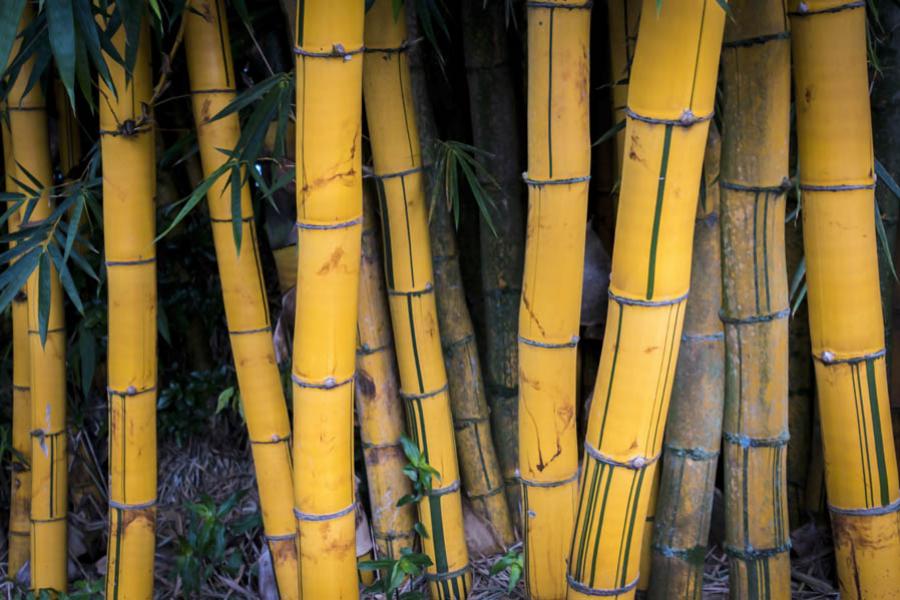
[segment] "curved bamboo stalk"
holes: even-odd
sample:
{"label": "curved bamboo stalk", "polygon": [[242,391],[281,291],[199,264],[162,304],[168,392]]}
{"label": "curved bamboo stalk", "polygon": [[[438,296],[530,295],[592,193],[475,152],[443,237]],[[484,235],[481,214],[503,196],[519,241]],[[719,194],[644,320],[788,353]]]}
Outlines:
{"label": "curved bamboo stalk", "polygon": [[416,518],[413,504],[397,507],[398,500],[412,492],[411,482],[402,471],[407,461],[400,444],[400,437],[404,432],[404,411],[400,400],[397,370],[384,278],[383,265],[372,188],[367,185],[364,189],[364,215],[360,280],[357,349],[357,388],[355,397],[371,507],[373,536],[379,558],[398,558],[403,547],[414,547]]}
{"label": "curved bamboo stalk", "polygon": [[447,371],[458,458],[464,489],[475,511],[490,523],[503,545],[507,547],[515,543],[516,537],[504,493],[504,481],[494,444],[482,370],[472,322],[463,287],[456,236],[451,219],[451,213],[442,206],[437,206],[431,213],[430,228],[434,269],[434,282],[443,355]]}
{"label": "curved bamboo stalk", "polygon": [[725,549],[730,558],[730,583],[733,597],[790,597],[789,533],[786,466],[788,436],[788,326],[789,308],[784,235],[785,201],[788,184],[790,88],[790,39],[782,0],[737,0],[731,4],[734,18],[727,23],[723,55],[724,120],[728,125],[724,137],[721,187],[722,201],[723,290],[722,311],[726,344],[726,401],[723,427],[726,530]]}
{"label": "curved bamboo stalk", "polygon": [[528,170],[526,176],[529,194],[525,259],[519,322],[519,467],[522,486],[524,550],[527,593],[535,599],[562,598],[565,594],[566,551],[571,535],[575,510],[578,464],[576,417],[577,342],[579,329],[590,156],[588,104],[590,4],[566,0],[528,3]]}
{"label": "curved bamboo stalk", "polygon": [[890,417],[884,354],[884,326],[879,291],[874,213],[872,134],[867,75],[865,3],[828,0],[791,1],[795,88],[811,336],[825,453],[826,479],[842,598],[894,598],[900,586],[900,521],[900,493]]}
{"label": "curved bamboo stalk", "polygon": [[[12,300],[12,327],[13,331],[12,348],[13,365],[12,390],[12,445],[11,494],[8,537],[9,542],[7,574],[13,580],[24,564],[29,561],[30,545],[31,463],[31,418],[30,355],[28,331],[28,312],[25,288]],[[12,141],[6,118],[0,118],[3,137],[5,184],[8,192],[16,192],[16,166]],[[21,223],[21,213],[17,212],[10,215],[8,222],[9,233],[12,234],[19,230]]]}
{"label": "curved bamboo stalk", "polygon": [[[625,122],[630,72],[636,47],[642,0],[608,0],[607,4],[610,47],[611,77],[613,112],[613,124]],[[625,145],[625,130],[623,129],[616,134],[616,149],[614,178],[619,179],[622,175],[623,157]]]}
{"label": "curved bamboo stalk", "polygon": [[[65,363],[66,341],[62,290],[55,268],[49,264],[50,296],[46,341],[42,343],[39,332],[38,269],[29,277],[26,287],[26,315],[19,310],[18,317],[26,322],[31,404],[28,429],[30,436],[31,473],[30,506],[30,573],[32,589],[65,592],[67,587],[67,453]],[[22,67],[8,94],[7,115],[8,150],[16,167],[11,172],[23,183],[33,178],[40,183],[40,197],[36,200],[29,222],[34,223],[49,217],[55,206],[49,194],[52,183],[52,171],[45,97],[40,82],[24,93],[36,61],[33,55]],[[19,28],[21,32],[34,17],[34,7],[27,2]],[[16,185],[14,191],[30,196],[29,192]],[[20,41],[16,41],[12,57],[18,52]],[[19,215],[24,219],[25,205]],[[21,221],[19,227],[27,226],[27,222]]]}
{"label": "curved bamboo stalk", "polygon": [[358,582],[356,552],[353,404],[357,315],[362,220],[361,139],[361,99],[364,4],[351,0],[298,1],[295,43],[297,95],[296,166],[296,194],[298,247],[296,313],[293,346],[294,513],[297,520],[301,598],[358,598]]}
{"label": "curved bamboo stalk", "polygon": [[[706,150],[695,228],[691,275],[691,292],[685,310],[684,326],[668,416],[661,476],[653,536],[649,594],[652,599],[701,599],[705,561],[720,447],[724,395],[724,332],[719,316],[721,300],[720,222],[719,166],[721,145],[718,132],[711,124]],[[641,578],[646,577],[641,565]]]}
{"label": "curved bamboo stalk", "polygon": [[[143,19],[134,70],[127,76],[123,66],[106,56],[115,90],[99,81],[101,149],[103,180],[104,247],[108,282],[109,325],[108,378],[109,424],[110,520],[106,590],[108,599],[153,597],[157,481],[156,438],[157,360],[157,306],[155,236],[155,196],[156,186],[154,125],[148,104],[152,95],[149,26]],[[120,56],[125,56],[125,30],[120,26],[111,39]]]}
{"label": "curved bamboo stalk", "polygon": [[440,473],[433,490],[419,504],[419,516],[429,535],[422,541],[424,550],[434,564],[428,568],[430,594],[435,598],[465,598],[472,585],[462,523],[459,475],[446,373],[443,360],[434,292],[432,261],[422,174],[421,153],[411,93],[404,10],[394,19],[391,1],[377,0],[367,13],[364,92],[382,220],[386,276],[401,383],[401,396],[405,399],[410,432],[428,463]]}
{"label": "curved bamboo stalk", "polygon": [[704,148],[713,107],[716,76],[725,15],[717,0],[685,0],[663,4],[658,11],[655,0],[644,0],[637,50],[630,78],[623,174],[610,291],[610,304],[603,349],[587,431],[578,510],[568,565],[569,599],[584,599],[600,594],[631,598],[638,580],[638,564],[651,484],[662,444],[670,392],[679,349],[685,301],[689,287],[692,238]]}
{"label": "curved bamboo stalk", "polygon": [[485,383],[490,410],[493,439],[503,474],[507,503],[515,522],[521,524],[519,483],[517,479],[518,455],[517,422],[518,372],[517,324],[524,255],[524,222],[520,156],[521,151],[516,90],[508,50],[504,3],[496,2],[486,4],[479,0],[466,0],[462,5],[462,25],[473,141],[474,145],[489,154],[482,163],[496,183],[496,189],[486,183],[494,201],[489,224],[483,215],[480,221],[480,255],[485,321],[491,325],[485,329]]}
{"label": "curved bamboo stalk", "polygon": [[[208,189],[207,198],[233,356],[254,460],[266,541],[272,557],[279,597],[284,600],[299,598],[296,546],[296,527],[292,512],[292,497],[282,491],[291,480],[290,425],[280,375],[275,359],[267,296],[260,262],[255,221],[248,182],[240,186],[240,215],[234,215],[232,206],[233,184],[227,171]],[[221,149],[235,149],[241,133],[238,115],[233,113],[221,119],[210,120],[235,99],[235,81],[226,11],[223,0],[191,0],[187,11],[184,38],[194,115],[204,176],[209,177],[229,160]],[[242,229],[240,250],[236,244],[232,221],[237,216]]]}

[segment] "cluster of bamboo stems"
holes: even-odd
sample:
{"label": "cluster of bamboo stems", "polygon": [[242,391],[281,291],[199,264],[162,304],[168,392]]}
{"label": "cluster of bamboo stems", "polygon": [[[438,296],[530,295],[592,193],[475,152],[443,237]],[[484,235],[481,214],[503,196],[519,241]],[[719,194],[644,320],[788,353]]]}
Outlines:
{"label": "cluster of bamboo stems", "polygon": [[[238,113],[226,111],[237,95],[224,0],[189,0],[183,39],[203,173],[213,179],[207,198],[228,329],[256,472],[264,531],[280,598],[358,598],[357,495],[354,477],[354,409],[366,468],[376,556],[395,558],[419,544],[431,562],[425,575],[432,598],[466,598],[473,587],[463,523],[464,496],[508,549],[522,532],[526,594],[537,599],[611,597],[700,598],[719,456],[724,470],[725,544],[735,598],[788,597],[790,586],[788,493],[789,307],[784,224],[788,191],[792,53],[811,338],[824,448],[824,470],[840,588],[845,598],[891,598],[900,590],[900,490],[890,417],[873,208],[875,183],[867,76],[864,2],[829,0],[797,2],[732,0],[729,19],[720,0],[609,0],[613,110],[625,126],[617,137],[618,206],[606,330],[581,452],[576,428],[579,324],[591,155],[589,135],[590,1],[527,0],[527,171],[519,182],[514,154],[489,165],[503,196],[482,218],[483,282],[489,326],[485,375],[461,281],[457,243],[449,212],[428,213],[426,166],[435,124],[409,66],[416,60],[402,5],[386,0],[297,1],[293,34],[296,81],[296,242],[275,250],[281,286],[296,288],[291,379],[294,423],[290,422],[277,363],[247,168],[228,153],[242,136]],[[98,80],[105,260],[109,311],[109,535],[106,597],[149,598],[153,595],[156,507],[156,170],[149,22],[143,19],[132,70],[110,59],[110,84]],[[64,313],[60,277],[49,263],[42,279],[36,271],[13,301],[13,466],[8,573],[15,575],[28,563],[33,590],[66,591],[67,466]],[[10,233],[50,217],[52,169],[45,98],[40,85],[29,87],[34,57],[20,69],[3,107],[2,133],[7,191],[27,193],[26,180],[39,185],[38,198],[9,218]],[[467,28],[468,70],[475,142],[515,130],[514,119],[494,119],[489,107],[513,105],[501,11],[489,9],[485,35]],[[413,493],[400,440],[406,433],[436,474],[415,507],[399,501]],[[59,131],[63,174],[80,162],[73,115],[63,106]],[[363,185],[363,103],[374,169]],[[126,56],[126,26],[111,35],[114,52]],[[721,86],[722,134],[713,122],[717,81]],[[463,14],[470,25],[483,13],[468,0]],[[36,14],[29,3],[18,29],[25,30]],[[506,82],[490,101],[492,77]],[[527,216],[516,203],[527,187]],[[110,28],[112,8],[97,21]],[[507,252],[524,240],[524,253]]]}

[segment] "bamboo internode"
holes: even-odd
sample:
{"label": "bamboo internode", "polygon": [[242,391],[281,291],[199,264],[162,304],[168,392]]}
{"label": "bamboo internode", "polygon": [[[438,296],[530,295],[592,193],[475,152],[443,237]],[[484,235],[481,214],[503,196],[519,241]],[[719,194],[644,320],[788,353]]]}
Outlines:
{"label": "bamboo internode", "polygon": [[[727,24],[722,59],[726,131],[724,137],[721,185],[722,203],[723,306],[722,311],[726,344],[726,401],[723,427],[726,527],[725,549],[730,558],[730,583],[733,594],[742,597],[787,597],[790,593],[789,534],[786,467],[788,431],[788,323],[789,311],[784,235],[788,166],[790,93],[790,44],[787,19],[781,0],[768,0],[764,3],[739,0],[731,4],[735,18]],[[749,94],[746,90],[765,90],[765,94]]]}
{"label": "bamboo internode", "polygon": [[[30,352],[28,330],[28,315],[26,291],[24,287],[12,302],[12,354],[13,362],[12,385],[12,447],[14,451],[12,462],[9,530],[8,577],[15,578],[22,566],[29,561],[30,547],[31,459],[31,423]],[[16,167],[13,144],[7,118],[2,118],[0,124],[2,128],[4,151],[5,183],[8,193],[16,190]],[[9,216],[8,227],[10,235],[20,230],[22,214],[18,211]]]}
{"label": "bamboo internode", "polygon": [[[38,302],[39,274],[36,269],[28,279],[23,302],[21,297],[14,308],[20,351],[14,373],[17,405],[13,410],[22,411],[27,409],[30,394],[30,411],[24,419],[17,419],[14,447],[28,443],[31,467],[29,491],[13,494],[16,528],[12,533],[11,560],[20,562],[26,557],[21,544],[28,539],[31,589],[64,592],[67,587],[67,454],[65,364],[66,341],[62,290],[56,270],[49,264],[50,293],[46,340],[41,341]],[[9,191],[23,194],[26,199],[13,226],[23,227],[46,220],[54,210],[54,203],[50,196],[52,173],[46,105],[42,87],[39,83],[26,92],[28,82],[35,68],[35,58],[33,54],[22,66],[9,92],[4,117],[4,149],[8,168],[7,177],[13,177],[24,185],[40,184],[38,199],[16,182]],[[33,6],[27,4],[19,27],[20,32],[30,25],[34,17]],[[25,524],[22,512],[28,505],[30,496],[30,536],[21,535]],[[28,484],[28,471],[19,471],[14,479],[21,485]],[[24,219],[29,203],[34,207],[27,223]],[[12,56],[16,54],[21,42],[17,41]],[[13,546],[17,555],[13,560]]]}
{"label": "bamboo internode", "polygon": [[[707,145],[694,233],[690,296],[686,304],[683,332],[669,410],[653,536],[649,598],[661,600],[672,598],[700,600],[703,588],[703,575],[712,510],[720,446],[724,396],[724,331],[718,315],[721,304],[720,219],[719,167],[721,142],[717,131],[711,124]],[[647,577],[641,564],[641,578]]]}
{"label": "bamboo internode", "polygon": [[353,471],[353,402],[356,356],[356,333],[362,222],[361,117],[362,54],[364,9],[362,2],[317,0],[297,3],[297,22],[294,52],[296,56],[296,191],[298,246],[296,313],[293,348],[294,511],[298,529],[300,596],[306,598],[357,598],[355,487]]}
{"label": "bamboo internode", "polygon": [[519,464],[521,482],[526,588],[532,598],[555,599],[565,596],[566,557],[573,525],[577,487],[578,459],[576,428],[576,367],[582,285],[590,154],[588,107],[590,2],[528,2],[528,170],[525,176],[529,197],[524,270],[519,320]]}
{"label": "bamboo internode", "polygon": [[419,503],[419,517],[429,535],[422,540],[424,550],[434,563],[427,571],[431,596],[435,598],[466,598],[472,585],[462,522],[459,473],[446,374],[443,359],[434,291],[434,281],[428,225],[428,208],[425,201],[421,155],[411,91],[404,10],[395,20],[389,0],[377,0],[367,13],[364,91],[384,239],[386,277],[401,383],[401,394],[405,401],[409,431],[427,462],[441,474],[435,478],[434,489]]}
{"label": "bamboo internode", "polygon": [[370,500],[373,536],[379,558],[399,558],[402,548],[414,548],[416,519],[413,504],[397,507],[399,500],[412,492],[411,482],[402,471],[407,462],[399,439],[404,433],[404,412],[400,397],[397,370],[385,283],[380,239],[378,235],[377,219],[371,185],[364,189],[364,217],[360,279],[357,350],[357,377],[356,404]]}
{"label": "bamboo internode", "polygon": [[568,598],[577,599],[603,595],[632,598],[639,578],[638,565],[652,479],[662,446],[668,403],[679,349],[685,301],[689,287],[692,239],[704,149],[713,108],[715,86],[725,15],[716,0],[690,0],[658,6],[654,0],[645,0],[634,62],[630,77],[622,180],[610,290],[610,304],[604,342],[586,436],[576,524],[568,564]]}
{"label": "bamboo internode", "polygon": [[[233,356],[254,460],[266,541],[272,558],[279,598],[286,600],[299,598],[297,569],[296,526],[292,511],[292,497],[283,490],[286,481],[291,481],[290,426],[280,375],[275,358],[267,296],[260,262],[256,227],[249,186],[245,181],[240,189],[240,215],[233,215],[231,181],[229,169],[209,188],[207,198]],[[192,0],[186,13],[185,44],[194,115],[204,175],[209,177],[229,160],[221,150],[236,148],[241,131],[237,113],[213,120],[235,97],[235,80],[224,0]],[[240,250],[235,243],[233,219],[238,219],[242,229]],[[296,260],[291,266],[296,272]]]}
{"label": "bamboo internode", "polygon": [[[108,343],[109,461],[109,534],[106,592],[108,599],[151,598],[153,594],[157,485],[156,420],[157,384],[157,306],[155,236],[155,200],[156,184],[154,124],[149,104],[152,93],[149,26],[145,19],[141,28],[134,68],[128,75],[123,65],[106,56],[114,90],[100,80],[100,138],[103,173],[104,246],[108,285],[109,323]],[[120,56],[125,56],[126,29],[120,25],[111,40]],[[101,26],[108,26],[106,18],[100,17]]]}
{"label": "bamboo internode", "polygon": [[826,480],[842,598],[894,598],[900,588],[900,521],[900,493],[890,417],[884,354],[883,316],[880,302],[874,215],[874,176],[871,120],[868,91],[865,2],[839,2],[832,0],[790,2],[793,46],[796,106],[810,326],[825,454]]}
{"label": "bamboo internode", "polygon": [[431,214],[430,228],[433,256],[435,289],[442,346],[448,377],[449,391],[459,463],[464,490],[475,512],[491,524],[502,544],[508,547],[515,543],[516,538],[504,492],[504,481],[494,444],[481,364],[471,318],[462,283],[456,237],[450,212],[438,206]]}

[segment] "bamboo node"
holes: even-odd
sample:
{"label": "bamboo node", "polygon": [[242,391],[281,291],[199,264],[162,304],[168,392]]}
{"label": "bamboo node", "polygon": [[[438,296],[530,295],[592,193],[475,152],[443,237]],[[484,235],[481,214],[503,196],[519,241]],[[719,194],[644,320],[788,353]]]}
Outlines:
{"label": "bamboo node", "polygon": [[344,509],[331,513],[321,514],[308,513],[301,511],[295,507],[293,508],[293,512],[297,520],[304,521],[310,521],[317,522],[335,519],[345,516],[356,509],[356,503],[352,503]]}
{"label": "bamboo node", "polygon": [[436,396],[448,391],[448,383],[439,388],[431,391],[419,393],[410,393],[400,392],[400,396],[402,399],[407,401],[424,399]]}
{"label": "bamboo node", "polygon": [[575,580],[572,575],[567,574],[566,579],[570,588],[579,593],[591,596],[607,597],[618,596],[631,591],[636,587],[640,578],[639,573],[632,581],[621,587],[617,588],[593,588]]}
{"label": "bamboo node", "polygon": [[618,304],[628,306],[658,307],[677,304],[686,301],[689,291],[677,297],[669,299],[656,301],[633,298],[629,298],[617,295],[610,289],[608,293],[609,298]]}
{"label": "bamboo node", "polygon": [[882,358],[886,355],[886,350],[883,348],[874,352],[857,356],[838,358],[832,351],[826,350],[819,355],[813,354],[814,359],[826,366],[841,364],[856,364]]}
{"label": "bamboo node", "polygon": [[560,487],[577,481],[580,475],[580,467],[573,475],[562,480],[545,482],[541,481],[530,480],[525,478],[519,477],[521,484],[528,487],[545,488],[549,488]]}
{"label": "bamboo node", "polygon": [[817,10],[811,10],[806,2],[800,2],[798,6],[798,10],[789,13],[789,16],[800,17],[805,17],[823,14],[835,13],[857,8],[865,7],[865,0],[858,0],[841,5]]}
{"label": "bamboo node", "polygon": [[346,221],[326,224],[312,223],[297,221],[295,225],[298,229],[313,230],[330,230],[346,228],[362,224],[362,215]]}
{"label": "bamboo node", "polygon": [[626,461],[618,461],[602,453],[585,440],[584,445],[585,452],[594,459],[602,463],[615,467],[620,467],[632,470],[640,470],[655,462],[660,458],[661,454],[659,453],[652,457],[638,456],[632,458]]}
{"label": "bamboo node", "polygon": [[562,9],[567,10],[583,10],[592,8],[592,1],[590,0],[581,4],[566,4],[541,0],[532,0],[527,2],[526,3],[526,7],[531,8]]}
{"label": "bamboo node", "polygon": [[789,539],[783,544],[775,547],[762,549],[757,549],[748,544],[744,548],[740,548],[727,544],[723,544],[723,549],[729,557],[745,561],[753,561],[764,558],[768,558],[782,553],[787,552],[791,549],[791,543]]}
{"label": "bamboo node", "polygon": [[533,179],[529,178],[527,171],[522,173],[522,178],[526,185],[536,187],[542,187],[546,185],[568,185],[576,183],[586,182],[592,179],[590,175],[576,177],[540,180]]}
{"label": "bamboo node", "polygon": [[291,378],[293,383],[302,388],[323,389],[330,390],[351,383],[355,377],[355,373],[348,378],[340,381],[338,381],[332,376],[326,377],[323,382],[319,383],[305,381],[295,374],[291,373]]}
{"label": "bamboo node", "polygon": [[131,504],[118,502],[110,499],[107,504],[110,508],[122,511],[130,511],[143,510],[157,506],[157,499],[155,498],[143,503]]}
{"label": "bamboo node", "polygon": [[774,448],[786,446],[788,444],[790,437],[788,432],[784,432],[779,437],[761,438],[755,438],[743,434],[739,434],[723,431],[722,434],[723,439],[728,443],[739,446],[744,449],[764,447],[765,448]]}
{"label": "bamboo node", "polygon": [[305,58],[338,58],[346,62],[352,59],[353,55],[361,53],[366,49],[363,45],[355,49],[347,50],[339,42],[332,45],[332,50],[323,52],[306,50],[297,46],[293,48],[294,53]]}
{"label": "bamboo node", "polygon": [[459,491],[461,487],[460,480],[456,479],[447,486],[442,488],[428,490],[425,494],[429,497],[438,497],[450,494]]}
{"label": "bamboo node", "polygon": [[696,116],[689,108],[684,110],[678,119],[668,119],[651,117],[638,114],[629,107],[624,108],[625,117],[650,124],[669,125],[683,127],[689,127],[702,122],[711,120],[714,116],[714,112],[704,115]]}
{"label": "bamboo node", "polygon": [[829,503],[828,508],[831,513],[844,516],[877,516],[889,514],[895,512],[900,511],[900,498],[888,504],[883,506],[856,509],[850,508],[843,508],[837,507]]}
{"label": "bamboo node", "polygon": [[704,461],[717,459],[720,453],[718,450],[712,451],[700,447],[686,448],[665,444],[664,449],[667,455],[671,454],[673,456],[685,458],[695,461]]}
{"label": "bamboo node", "polygon": [[531,346],[549,349],[553,349],[572,348],[577,347],[579,340],[579,336],[573,335],[569,342],[556,343],[533,340],[520,335],[518,338],[518,342]]}

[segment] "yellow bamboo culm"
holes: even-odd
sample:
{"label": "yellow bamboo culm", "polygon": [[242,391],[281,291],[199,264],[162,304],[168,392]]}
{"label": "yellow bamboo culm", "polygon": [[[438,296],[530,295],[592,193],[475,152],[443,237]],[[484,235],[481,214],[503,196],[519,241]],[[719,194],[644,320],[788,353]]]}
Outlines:
{"label": "yellow bamboo culm", "polygon": [[[632,65],[637,37],[642,0],[607,0],[610,51],[613,119],[613,124],[624,123],[627,103],[630,70]],[[625,132],[623,128],[616,135],[615,177],[620,179],[622,172],[622,165],[625,142]]]}
{"label": "yellow bamboo culm", "polygon": [[360,278],[357,351],[357,387],[355,397],[370,500],[372,530],[378,558],[398,558],[402,549],[414,547],[416,516],[413,504],[397,507],[398,500],[412,492],[411,482],[402,471],[407,462],[400,443],[400,436],[405,433],[403,407],[401,401],[382,260],[373,195],[370,185],[364,186],[364,216]]}
{"label": "yellow bamboo culm", "polygon": [[74,111],[61,80],[57,79],[55,83],[54,97],[56,106],[58,133],[57,138],[60,166],[64,178],[71,178],[71,172],[81,159],[82,155],[81,139]]}
{"label": "yellow bamboo culm", "polygon": [[826,481],[841,598],[870,600],[896,598],[900,587],[900,490],[891,424],[884,352],[883,315],[880,301],[874,213],[873,143],[868,88],[865,1],[841,2],[833,0],[790,1],[802,209],[811,341],[814,360],[825,458]]}
{"label": "yellow bamboo culm", "polygon": [[[108,399],[109,403],[109,492],[110,520],[106,593],[108,599],[152,599],[155,543],[157,463],[156,456],[157,344],[157,308],[155,234],[155,194],[156,190],[155,135],[149,104],[152,91],[149,25],[143,19],[134,68],[128,77],[123,66],[106,55],[114,90],[100,81],[100,138],[103,175],[104,248],[108,283],[109,331]],[[125,56],[125,30],[120,26],[111,39],[120,56]],[[106,19],[99,17],[102,26],[107,27]]]}
{"label": "yellow bamboo culm", "polygon": [[382,221],[386,278],[401,384],[401,395],[405,401],[409,431],[428,463],[441,474],[435,478],[433,490],[419,502],[419,518],[429,535],[422,540],[423,549],[433,562],[427,573],[431,598],[466,598],[471,587],[471,576],[462,522],[459,473],[445,366],[442,352],[434,292],[434,282],[420,147],[411,92],[404,10],[395,20],[391,0],[376,0],[366,15],[366,54],[364,80],[364,93]]}
{"label": "yellow bamboo culm", "polygon": [[356,502],[353,469],[353,406],[357,313],[362,221],[361,150],[361,101],[364,4],[351,0],[298,2],[295,45],[297,94],[296,175],[298,248],[296,310],[293,351],[294,512],[299,533],[298,549],[301,598],[358,598],[355,511]]}
{"label": "yellow bamboo culm", "polygon": [[586,436],[577,515],[568,564],[568,599],[588,599],[598,595],[632,599],[639,577],[639,561],[650,490],[661,449],[670,393],[677,360],[690,276],[693,232],[704,151],[714,104],[714,93],[725,15],[717,0],[685,0],[658,5],[654,0],[644,0],[638,41],[630,78],[622,180],[610,290],[610,302],[604,342]]}
{"label": "yellow bamboo culm", "polygon": [[784,234],[786,193],[789,188],[788,169],[790,94],[790,42],[783,0],[733,0],[733,18],[728,21],[722,55],[725,134],[723,138],[721,179],[722,225],[722,317],[725,333],[726,363],[726,398],[722,432],[726,524],[725,549],[730,559],[730,583],[732,598],[790,597],[790,548],[787,498],[788,390],[788,319],[790,315]]}
{"label": "yellow bamboo culm", "polygon": [[[230,169],[214,183],[207,194],[208,205],[235,367],[254,460],[266,541],[272,558],[279,598],[286,600],[299,598],[296,544],[296,524],[292,513],[293,497],[283,491],[291,480],[291,430],[279,371],[275,358],[267,295],[260,261],[256,227],[249,187],[246,181],[240,190],[241,247],[239,251],[233,232],[230,178]],[[235,98],[235,81],[226,11],[223,0],[191,0],[185,16],[185,45],[195,121],[204,175],[208,177],[229,160],[221,150],[236,148],[240,135],[239,119],[236,112],[217,120],[211,120]],[[296,272],[296,262],[290,266]]]}
{"label": "yellow bamboo culm", "polygon": [[519,315],[519,467],[521,483],[526,590],[531,598],[553,600],[566,596],[566,559],[576,507],[578,460],[576,424],[576,368],[590,161],[588,98],[590,31],[590,3],[565,0],[528,3],[528,170],[525,176],[529,196],[522,292]]}
{"label": "yellow bamboo culm", "polygon": [[[13,364],[12,393],[12,445],[14,452],[12,460],[10,515],[8,535],[9,545],[7,575],[13,580],[21,568],[29,559],[30,542],[31,464],[31,402],[30,379],[30,354],[28,332],[28,318],[26,293],[24,288],[12,301],[12,328],[13,332],[12,347]],[[13,145],[6,119],[2,118],[0,124],[3,134],[6,191],[13,192],[17,190]],[[22,216],[18,211],[9,216],[8,222],[9,234],[19,231]]]}
{"label": "yellow bamboo culm", "polygon": [[[29,278],[26,287],[26,310],[14,309],[18,320],[26,323],[31,405],[28,425],[31,462],[30,517],[30,573],[32,589],[65,592],[67,587],[67,457],[65,359],[66,342],[62,290],[57,273],[50,264],[50,305],[46,339],[43,344],[39,332],[38,269]],[[8,164],[15,165],[11,172],[21,182],[33,188],[31,177],[40,182],[40,197],[35,199],[17,184],[11,191],[22,193],[28,200],[20,211],[20,219],[29,203],[35,203],[29,222],[37,223],[49,217],[55,207],[49,193],[52,182],[52,171],[45,97],[40,82],[25,94],[26,85],[32,74],[35,60],[33,55],[21,68],[8,94],[5,146]],[[21,33],[34,19],[34,7],[27,3],[19,27]],[[11,56],[16,56],[21,42],[17,40]],[[24,366],[24,358],[20,357],[19,363]],[[28,224],[20,220],[20,227]]]}

